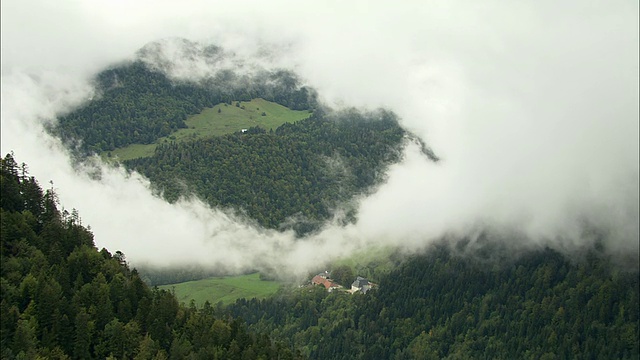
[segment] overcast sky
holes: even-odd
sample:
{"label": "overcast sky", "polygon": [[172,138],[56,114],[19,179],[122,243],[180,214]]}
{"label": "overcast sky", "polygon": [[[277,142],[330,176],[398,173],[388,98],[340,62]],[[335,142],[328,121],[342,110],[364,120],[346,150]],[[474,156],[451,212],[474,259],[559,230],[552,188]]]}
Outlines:
{"label": "overcast sky", "polygon": [[[316,258],[322,249],[339,247],[351,251],[373,244],[400,244],[411,249],[419,248],[445,234],[468,234],[481,227],[517,230],[528,236],[529,242],[569,248],[593,240],[580,234],[585,222],[605,230],[611,249],[638,252],[638,1],[482,1],[347,1],[86,1],[2,0],[2,154],[14,150],[18,161],[27,163],[43,185],[52,179],[64,206],[78,209],[85,223],[93,228],[98,246],[126,252],[130,261],[167,261],[218,262],[237,270],[261,261],[290,266],[299,271],[326,259]],[[149,42],[173,37],[220,45],[240,58],[255,60],[259,52],[262,64],[292,68],[332,106],[387,107],[399,114],[403,125],[423,138],[443,160],[437,164],[429,163],[410,145],[403,162],[391,168],[388,182],[375,195],[362,200],[360,222],[345,229],[330,227],[322,234],[303,243],[294,243],[291,234],[278,234],[252,227],[199,203],[167,204],[149,194],[144,178],[128,178],[118,171],[107,170],[101,183],[73,170],[59,144],[42,132],[42,122],[85,101],[91,94],[88,78],[109,64],[132,58],[137,50]]]}

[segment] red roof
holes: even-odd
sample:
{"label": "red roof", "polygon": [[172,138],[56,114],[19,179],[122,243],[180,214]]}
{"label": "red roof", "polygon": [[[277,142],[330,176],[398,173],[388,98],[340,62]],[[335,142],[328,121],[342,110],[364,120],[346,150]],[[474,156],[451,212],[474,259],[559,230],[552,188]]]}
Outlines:
{"label": "red roof", "polygon": [[312,278],[312,283],[316,285],[324,285],[326,289],[328,289],[332,287],[336,287],[340,286],[336,283],[335,283],[328,279],[322,277],[318,275],[317,275]]}

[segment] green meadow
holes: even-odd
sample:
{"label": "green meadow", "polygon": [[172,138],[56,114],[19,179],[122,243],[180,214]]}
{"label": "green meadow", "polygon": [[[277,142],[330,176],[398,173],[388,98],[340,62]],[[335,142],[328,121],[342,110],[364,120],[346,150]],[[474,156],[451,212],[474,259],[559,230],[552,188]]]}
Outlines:
{"label": "green meadow", "polygon": [[180,129],[168,136],[159,139],[153,144],[134,144],[111,151],[111,157],[123,160],[152,156],[158,143],[173,141],[186,141],[224,135],[240,131],[247,128],[257,126],[266,130],[275,129],[285,123],[292,123],[307,118],[312,114],[308,111],[301,111],[293,110],[278,104],[261,99],[255,99],[246,102],[233,101],[231,105],[224,103],[205,109],[199,114],[191,116],[185,121],[187,128]]}
{"label": "green meadow", "polygon": [[280,288],[280,283],[273,281],[265,281],[260,279],[258,272],[246,275],[225,277],[214,277],[206,279],[186,282],[182,283],[159,286],[160,289],[165,289],[170,291],[174,291],[177,298],[181,303],[189,304],[192,299],[194,300],[196,305],[200,307],[208,300],[213,305],[221,301],[224,304],[230,304],[241,298],[265,298],[275,293]]}

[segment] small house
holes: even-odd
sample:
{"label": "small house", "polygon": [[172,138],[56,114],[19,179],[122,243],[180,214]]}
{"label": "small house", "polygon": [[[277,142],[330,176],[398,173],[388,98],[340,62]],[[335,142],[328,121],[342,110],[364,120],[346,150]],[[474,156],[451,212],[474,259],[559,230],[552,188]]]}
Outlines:
{"label": "small house", "polygon": [[351,292],[354,293],[358,291],[365,293],[371,289],[373,284],[371,283],[365,278],[358,276],[351,286]]}
{"label": "small house", "polygon": [[328,272],[324,272],[317,275],[313,277],[311,281],[313,285],[323,285],[326,289],[328,292],[332,292],[333,290],[338,288],[342,288],[342,286],[334,282],[329,278],[329,274]]}

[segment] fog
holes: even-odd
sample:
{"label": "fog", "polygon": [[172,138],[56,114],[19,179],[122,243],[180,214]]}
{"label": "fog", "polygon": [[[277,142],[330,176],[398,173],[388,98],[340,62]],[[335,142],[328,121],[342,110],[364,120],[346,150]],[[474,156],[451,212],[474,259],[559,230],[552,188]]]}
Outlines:
{"label": "fog", "polygon": [[[604,237],[607,251],[637,256],[639,232],[638,65],[638,3],[633,1],[570,2],[530,1],[516,3],[420,1],[403,3],[326,1],[321,3],[238,1],[103,1],[55,3],[32,0],[2,2],[2,93],[1,154],[14,150],[18,162],[25,162],[44,187],[51,179],[64,207],[78,209],[85,225],[92,226],[97,247],[123,251],[131,263],[220,265],[231,272],[266,266],[301,274],[328,261],[374,246],[397,246],[407,251],[420,250],[437,239],[470,236],[486,228],[523,235],[506,239],[527,246],[550,246],[568,251],[594,242],[597,234]],[[43,131],[42,124],[80,105],[92,96],[90,77],[108,65],[133,58],[139,49],[150,42],[160,41],[172,76],[197,79],[222,65],[182,60],[173,40],[177,37],[220,46],[232,57],[224,66],[287,68],[296,71],[307,84],[317,89],[322,100],[334,107],[389,108],[400,116],[402,125],[422,138],[442,160],[436,164],[423,157],[416,145],[407,145],[403,162],[390,167],[387,181],[374,195],[360,199],[358,223],[344,227],[328,225],[321,233],[297,242],[292,234],[256,228],[251,221],[189,199],[170,205],[152,195],[143,177],[104,167],[100,181],[91,178],[85,168],[74,168],[62,146]]]}

